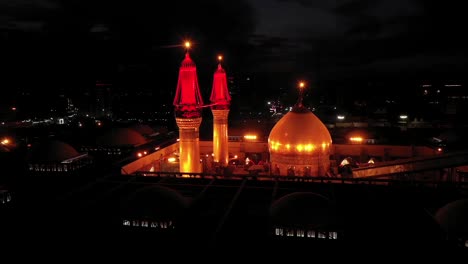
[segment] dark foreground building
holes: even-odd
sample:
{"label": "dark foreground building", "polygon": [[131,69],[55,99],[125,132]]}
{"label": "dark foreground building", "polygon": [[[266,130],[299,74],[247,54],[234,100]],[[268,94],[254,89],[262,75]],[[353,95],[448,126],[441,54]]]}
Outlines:
{"label": "dark foreground building", "polygon": [[8,247],[46,250],[51,247],[75,254],[116,252],[145,255],[164,254],[171,250],[218,250],[241,254],[252,250],[257,253],[267,250],[284,254],[296,254],[304,250],[308,254],[320,254],[324,250],[353,250],[363,256],[364,252],[376,250],[394,255],[423,248],[428,255],[449,251],[457,253],[466,250],[466,222],[458,222],[450,217],[463,215],[466,209],[460,201],[454,206],[445,206],[451,202],[468,198],[468,186],[451,183],[403,182],[392,180],[371,180],[293,177],[261,178],[250,176],[219,178],[209,176],[186,178],[170,175],[166,177],[120,176],[108,176],[93,177],[37,177],[25,179],[15,191],[14,201],[5,208],[1,208],[2,216],[1,231]]}

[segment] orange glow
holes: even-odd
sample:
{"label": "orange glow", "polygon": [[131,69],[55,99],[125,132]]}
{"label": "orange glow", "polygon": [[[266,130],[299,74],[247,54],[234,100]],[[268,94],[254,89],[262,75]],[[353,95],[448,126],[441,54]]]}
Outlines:
{"label": "orange glow", "polygon": [[6,138],[2,140],[1,143],[1,144],[6,145],[10,143],[10,140],[7,138]]}
{"label": "orange glow", "polygon": [[191,46],[191,43],[188,41],[187,40],[184,44],[184,45],[188,50]]}
{"label": "orange glow", "polygon": [[222,55],[218,55],[218,57],[217,57],[219,62],[221,62],[223,60],[223,56]]}
{"label": "orange glow", "polygon": [[143,154],[146,155],[147,155],[147,151],[144,151]]}
{"label": "orange glow", "polygon": [[168,162],[171,162],[172,163],[176,161],[176,158],[174,157],[170,157],[169,159],[168,157]]}
{"label": "orange glow", "polygon": [[312,144],[308,144],[305,146],[305,150],[308,151],[313,151],[315,148],[316,147]]}
{"label": "orange glow", "polygon": [[245,134],[244,139],[251,140],[256,140],[257,138],[257,136],[255,135],[248,135],[250,134],[246,135]]}
{"label": "orange glow", "polygon": [[238,155],[234,155],[234,159],[237,159],[238,157]]}
{"label": "orange glow", "polygon": [[[220,166],[226,166],[229,161],[228,136],[228,126],[227,122],[228,116],[228,111],[219,109],[212,108],[213,118],[214,118],[213,123],[213,154],[212,154],[214,162],[218,162]],[[212,95],[215,90],[215,83],[214,81]],[[221,102],[216,100],[214,103]]]}
{"label": "orange glow", "polygon": [[138,157],[142,157],[142,153],[139,152],[137,155]]}
{"label": "orange glow", "polygon": [[271,150],[280,151],[289,151],[287,152],[294,150],[300,152],[306,151],[307,152],[312,152],[314,151],[321,146],[322,150],[323,151],[324,151],[329,148],[329,143],[324,142],[320,144],[316,145],[317,144],[299,144],[295,145],[291,144],[284,144],[284,148],[280,147],[283,145],[279,142],[271,141],[270,144],[270,148]]}
{"label": "orange glow", "polygon": [[296,146],[296,149],[300,152],[302,152],[303,148],[303,145],[300,144]]}
{"label": "orange glow", "polygon": [[177,123],[179,127],[179,131],[180,139],[178,144],[179,146],[178,154],[170,156],[176,159],[170,159],[179,164],[179,172],[184,173],[198,173],[202,172],[202,164],[200,161],[200,157],[202,157],[200,152],[199,137],[199,133],[198,128],[201,122],[201,118],[197,118],[189,120],[184,119],[180,118],[176,118]]}
{"label": "orange glow", "polygon": [[305,87],[305,82],[301,81],[299,83],[299,88],[301,88],[301,89]]}
{"label": "orange glow", "polygon": [[363,138],[361,137],[352,137],[351,136],[350,141],[359,143],[363,141]]}

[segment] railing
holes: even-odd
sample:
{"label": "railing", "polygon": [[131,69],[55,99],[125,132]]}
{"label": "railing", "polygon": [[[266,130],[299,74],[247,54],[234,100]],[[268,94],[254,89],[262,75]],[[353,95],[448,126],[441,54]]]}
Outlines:
{"label": "railing", "polygon": [[456,152],[427,157],[423,157],[392,161],[379,164],[376,164],[360,168],[353,169],[353,177],[373,177],[386,176],[394,174],[399,174],[423,171],[433,170],[447,168],[451,168],[468,164],[468,152],[465,151],[461,152]]}
{"label": "railing", "polygon": [[236,174],[227,176],[220,174],[192,173],[160,172],[139,171],[129,176],[161,177],[168,178],[189,178],[212,179],[246,180],[259,181],[295,182],[331,184],[356,184],[379,185],[392,185],[396,186],[398,185],[435,188],[443,187],[464,188],[468,189],[468,182],[462,181],[457,182],[443,181],[432,181],[391,179],[365,178],[352,178],[330,177],[314,177],[292,176],[258,175],[236,175]]}

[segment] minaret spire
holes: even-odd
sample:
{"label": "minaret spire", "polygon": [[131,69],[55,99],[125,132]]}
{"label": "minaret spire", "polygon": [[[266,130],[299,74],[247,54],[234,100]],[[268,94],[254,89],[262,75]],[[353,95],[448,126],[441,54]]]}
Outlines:
{"label": "minaret spire", "polygon": [[199,142],[199,129],[202,119],[201,111],[203,103],[199,87],[196,66],[189,54],[190,42],[185,42],[184,46],[186,49],[185,57],[180,66],[176,94],[173,103],[175,110],[176,121],[179,128],[179,141],[180,163],[179,168],[181,173],[201,173]]}
{"label": "minaret spire", "polygon": [[227,85],[226,73],[221,64],[223,58],[220,54],[218,57],[218,67],[214,74],[212,90],[210,100],[212,105],[211,108],[214,117],[213,128],[213,145],[214,161],[219,163],[223,167],[227,165],[229,160],[228,143],[228,117],[231,98]]}
{"label": "minaret spire", "polygon": [[182,62],[180,67],[177,88],[175,97],[173,103],[176,109],[176,117],[201,117],[201,107],[203,103],[199,87],[196,66],[190,56],[188,49],[190,47],[190,43],[186,41],[185,47],[187,48],[185,58]]}
{"label": "minaret spire", "polygon": [[214,104],[213,109],[228,109],[231,99],[231,97],[228,90],[227,83],[226,73],[221,64],[223,58],[220,54],[218,57],[218,65],[217,69],[214,74],[212,90],[210,98],[211,104]]}

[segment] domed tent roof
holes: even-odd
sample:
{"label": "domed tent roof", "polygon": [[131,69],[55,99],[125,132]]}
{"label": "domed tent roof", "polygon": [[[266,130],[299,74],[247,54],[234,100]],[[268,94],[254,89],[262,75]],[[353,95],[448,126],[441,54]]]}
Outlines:
{"label": "domed tent roof", "polygon": [[146,143],[146,140],[141,134],[134,130],[129,128],[113,128],[106,133],[102,136],[97,139],[97,144],[103,146],[128,146],[126,145],[135,146],[140,145]]}
{"label": "domed tent roof", "polygon": [[449,203],[441,208],[436,212],[435,219],[446,233],[450,236],[468,236],[468,199],[461,199]]}
{"label": "domed tent roof", "polygon": [[176,191],[166,187],[158,186],[151,186],[140,189],[128,197],[122,207],[123,211],[122,213],[128,216],[133,217],[146,218],[162,220],[173,220],[180,216],[185,210],[189,204],[188,200]]}
{"label": "domed tent roof", "polygon": [[332,141],[330,134],[326,126],[321,122],[319,118],[310,111],[305,108],[300,108],[300,111],[291,111],[278,121],[271,131],[268,139],[269,143],[270,152],[283,152],[299,150],[301,152],[303,149],[306,154],[309,147],[311,152],[315,149],[321,149],[323,148],[328,149]]}
{"label": "domed tent roof", "polygon": [[142,135],[147,136],[154,134],[155,132],[151,127],[145,124],[136,124],[130,127],[130,128],[136,131]]}
{"label": "domed tent roof", "polygon": [[56,140],[48,140],[34,145],[28,158],[29,162],[34,163],[47,163],[60,162],[80,155],[73,147],[66,143]]}
{"label": "domed tent roof", "polygon": [[310,192],[293,192],[295,193],[288,194],[277,200],[271,205],[270,212],[271,222],[276,225],[292,226],[296,226],[312,228],[324,228],[334,226],[336,223],[336,219],[335,208],[330,202],[328,198],[318,194]]}

